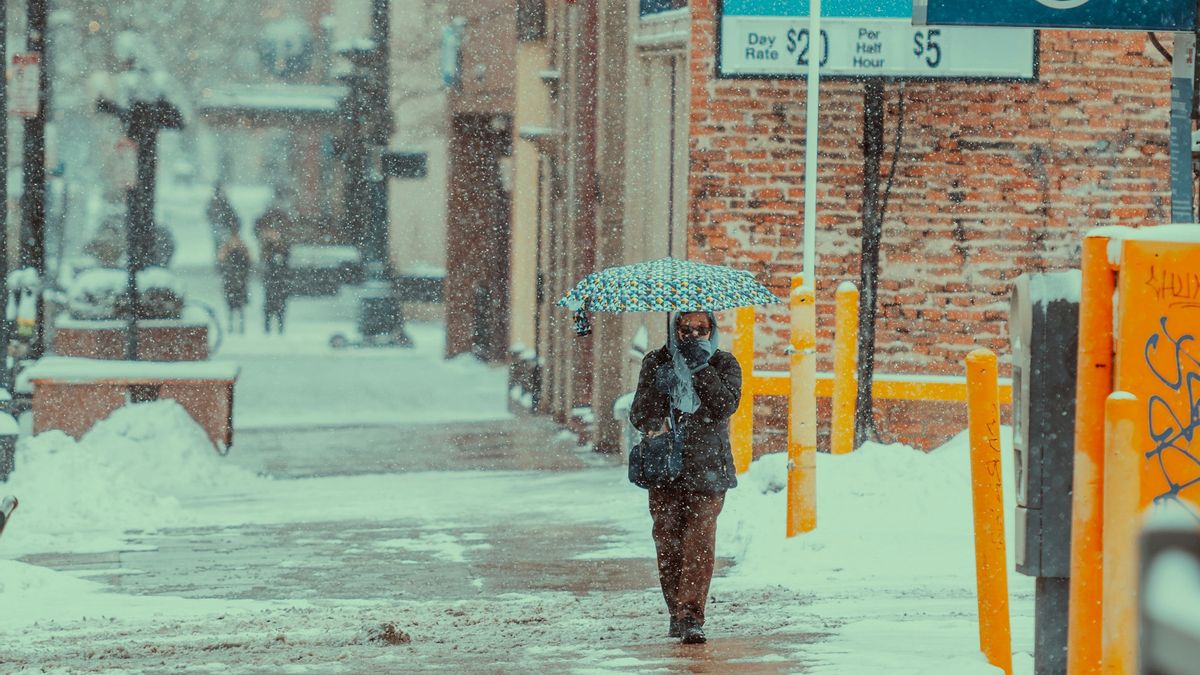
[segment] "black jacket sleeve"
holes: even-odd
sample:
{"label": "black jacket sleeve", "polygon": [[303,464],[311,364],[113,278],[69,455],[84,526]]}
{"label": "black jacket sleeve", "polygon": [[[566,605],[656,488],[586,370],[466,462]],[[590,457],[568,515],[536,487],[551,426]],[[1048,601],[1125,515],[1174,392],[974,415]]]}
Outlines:
{"label": "black jacket sleeve", "polygon": [[701,402],[701,407],[693,414],[706,423],[718,422],[729,418],[738,408],[741,397],[742,379],[741,368],[736,358],[728,352],[717,352],[709,362],[709,366],[701,369],[693,375],[693,386]]}
{"label": "black jacket sleeve", "polygon": [[645,433],[658,431],[667,415],[669,404],[668,397],[655,386],[655,373],[661,362],[660,349],[649,353],[644,356],[633,402],[630,411],[630,420],[635,428]]}

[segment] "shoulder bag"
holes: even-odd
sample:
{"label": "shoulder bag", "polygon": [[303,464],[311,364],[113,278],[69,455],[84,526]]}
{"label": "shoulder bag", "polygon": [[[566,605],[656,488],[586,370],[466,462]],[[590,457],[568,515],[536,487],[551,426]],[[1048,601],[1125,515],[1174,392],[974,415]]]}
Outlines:
{"label": "shoulder bag", "polygon": [[642,440],[631,449],[628,462],[628,475],[630,482],[644,489],[662,486],[678,477],[682,469],[682,434],[673,419],[673,414],[668,413],[668,431],[652,436],[643,436]]}

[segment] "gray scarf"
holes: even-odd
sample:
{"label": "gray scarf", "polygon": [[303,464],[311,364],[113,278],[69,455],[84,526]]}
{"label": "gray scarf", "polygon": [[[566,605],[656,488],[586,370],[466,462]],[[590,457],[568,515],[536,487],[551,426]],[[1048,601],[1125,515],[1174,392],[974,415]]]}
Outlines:
{"label": "gray scarf", "polygon": [[[689,367],[679,349],[677,337],[677,328],[678,314],[671,314],[669,324],[670,328],[667,345],[671,358],[671,368],[668,375],[669,393],[672,408],[686,414],[694,413],[700,407],[700,401],[694,389],[692,378],[693,371]],[[712,329],[709,339],[715,352],[718,337],[717,324],[713,312],[707,312]]]}

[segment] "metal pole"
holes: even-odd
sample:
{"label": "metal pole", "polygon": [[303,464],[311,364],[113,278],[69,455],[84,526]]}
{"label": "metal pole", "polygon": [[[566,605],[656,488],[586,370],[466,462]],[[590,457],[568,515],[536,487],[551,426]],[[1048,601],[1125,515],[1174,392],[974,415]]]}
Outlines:
{"label": "metal pole", "polygon": [[880,170],[883,148],[883,121],[884,117],[883,82],[878,77],[867,80],[864,90],[864,149],[863,224],[861,249],[858,342],[858,373],[855,420],[854,447],[867,441],[874,434],[873,378],[879,259],[882,233],[879,192]]}
{"label": "metal pole", "polygon": [[1175,50],[1172,65],[1169,143],[1170,149],[1171,219],[1173,223],[1190,223],[1195,221],[1191,140],[1195,69],[1194,54],[1197,34],[1190,32],[1175,32],[1174,37]]}
{"label": "metal pole", "polygon": [[[366,155],[374,160],[389,143],[392,125],[389,95],[390,61],[390,0],[372,0],[371,35],[376,49],[369,60],[369,73],[367,77],[367,103],[369,114],[366,133],[368,146]],[[374,272],[381,279],[391,279],[388,222],[388,186],[385,178],[375,171],[369,171],[364,185],[370,206],[365,216],[368,233],[366,237],[367,261],[376,265]]]}
{"label": "metal pole", "polygon": [[809,58],[807,72],[805,147],[806,151],[805,166],[805,188],[803,264],[803,279],[815,289],[815,253],[816,201],[818,138],[819,66],[824,50],[824,44],[821,38],[821,0],[811,0],[810,5],[809,38]]}
{"label": "metal pole", "polygon": [[[45,211],[45,125],[48,114],[49,100],[48,61],[46,39],[48,27],[47,0],[28,0],[27,9],[28,28],[27,50],[40,56],[38,83],[38,110],[36,116],[25,120],[23,147],[23,162],[22,227],[19,266],[35,268],[40,279],[45,273],[45,250],[44,233]],[[35,333],[29,354],[33,359],[39,357],[43,350],[43,307],[39,293],[36,304],[37,312]]]}
{"label": "metal pole", "polygon": [[[7,180],[0,180],[0,302],[6,303],[8,296],[7,278],[8,272],[8,201]],[[11,337],[11,329],[6,316],[0,316],[0,388],[11,390],[8,350]],[[0,167],[8,168],[7,120],[7,114],[5,114],[5,121],[0,130]],[[0,45],[7,44],[7,7],[5,3],[0,3]],[[7,78],[0,78],[0,111],[8,111],[7,93]]]}
{"label": "metal pole", "polygon": [[153,112],[136,103],[131,112],[130,126],[131,136],[137,146],[137,183],[128,193],[127,251],[128,289],[130,296],[130,319],[127,334],[127,360],[138,360],[138,351],[136,323],[140,313],[136,274],[146,268],[151,258],[154,229],[153,216],[157,161],[156,146],[158,132],[161,122]]}

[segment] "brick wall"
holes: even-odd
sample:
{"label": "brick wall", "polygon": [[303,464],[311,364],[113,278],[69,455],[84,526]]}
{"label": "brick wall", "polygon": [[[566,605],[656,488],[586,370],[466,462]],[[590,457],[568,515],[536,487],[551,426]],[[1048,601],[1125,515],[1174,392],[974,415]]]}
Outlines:
{"label": "brick wall", "polygon": [[[980,346],[1000,354],[1002,375],[1008,374],[1007,316],[1010,281],[1021,273],[1077,267],[1081,235],[1093,226],[1158,224],[1169,220],[1168,143],[1170,67],[1141,33],[1041,31],[1039,47],[1039,79],[1032,83],[931,82],[903,84],[903,137],[885,217],[879,279],[876,371],[894,373],[963,374],[965,354]],[[715,0],[691,0],[690,86],[689,257],[750,269],[784,298],[801,266],[804,187],[805,84],[804,80],[724,80],[715,78]],[[820,370],[831,369],[834,290],[844,280],[858,281],[862,194],[862,83],[842,80],[821,82],[817,291]],[[955,405],[935,410],[880,402],[877,416],[884,436],[928,448],[966,426]],[[786,368],[787,307],[781,304],[768,322],[758,324],[756,368]],[[890,167],[900,104],[900,83],[886,84],[884,182]],[[922,438],[905,438],[896,430],[905,419],[925,417]],[[778,416],[767,415],[765,423],[778,427]]]}

